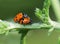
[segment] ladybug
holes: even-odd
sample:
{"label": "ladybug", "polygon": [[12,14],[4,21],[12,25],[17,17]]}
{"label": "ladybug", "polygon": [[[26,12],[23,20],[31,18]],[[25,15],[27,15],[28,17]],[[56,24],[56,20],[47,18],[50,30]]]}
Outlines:
{"label": "ladybug", "polygon": [[24,17],[23,24],[27,24],[31,22],[30,18],[28,17],[26,17],[25,19]]}
{"label": "ladybug", "polygon": [[18,13],[14,18],[14,21],[17,22],[18,22],[23,18],[23,14],[22,13]]}
{"label": "ladybug", "polygon": [[25,14],[21,13],[18,13],[14,18],[14,22],[17,22],[21,24],[27,24],[31,23],[31,21],[30,17],[29,17]]}

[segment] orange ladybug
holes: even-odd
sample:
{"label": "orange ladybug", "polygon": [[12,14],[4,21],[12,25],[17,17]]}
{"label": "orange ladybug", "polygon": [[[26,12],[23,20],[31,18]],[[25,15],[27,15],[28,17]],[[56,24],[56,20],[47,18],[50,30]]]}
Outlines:
{"label": "orange ladybug", "polygon": [[23,24],[27,24],[31,22],[30,18],[28,17],[26,17],[25,19],[24,17]]}
{"label": "orange ladybug", "polygon": [[30,17],[29,18],[26,14],[20,13],[18,13],[14,18],[14,22],[17,22],[21,24],[29,24],[31,22]]}
{"label": "orange ladybug", "polygon": [[23,18],[23,14],[22,13],[18,13],[14,18],[14,21],[17,22],[18,22]]}

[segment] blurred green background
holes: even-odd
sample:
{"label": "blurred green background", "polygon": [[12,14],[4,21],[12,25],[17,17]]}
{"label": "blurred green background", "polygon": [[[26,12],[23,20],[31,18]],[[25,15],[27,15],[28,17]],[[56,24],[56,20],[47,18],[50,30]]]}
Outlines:
{"label": "blurred green background", "polygon": [[[45,0],[0,0],[0,19],[7,20],[7,21],[11,21],[12,19],[12,22],[14,17],[17,13],[22,12],[28,14],[28,16],[30,16],[34,23],[35,22],[39,22],[39,20],[34,14],[34,12],[35,8],[39,8],[42,9],[43,5],[43,1]],[[29,32],[28,33],[26,37],[26,43],[29,44],[58,44],[58,37],[60,33],[60,32],[56,30],[55,29],[49,37],[48,35],[48,31],[46,28],[45,30],[43,29],[41,30],[32,30]],[[20,34],[19,34],[16,32],[10,32],[7,36],[3,35],[0,35],[0,44],[19,44],[20,42]],[[53,11],[52,7],[50,7],[50,16],[52,20],[56,20],[56,18]]]}

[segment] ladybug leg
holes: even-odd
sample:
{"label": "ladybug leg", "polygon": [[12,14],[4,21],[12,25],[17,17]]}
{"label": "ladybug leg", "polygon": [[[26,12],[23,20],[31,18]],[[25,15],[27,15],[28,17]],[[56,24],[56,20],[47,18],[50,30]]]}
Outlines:
{"label": "ladybug leg", "polygon": [[23,24],[23,20],[20,20],[19,23],[22,24]]}

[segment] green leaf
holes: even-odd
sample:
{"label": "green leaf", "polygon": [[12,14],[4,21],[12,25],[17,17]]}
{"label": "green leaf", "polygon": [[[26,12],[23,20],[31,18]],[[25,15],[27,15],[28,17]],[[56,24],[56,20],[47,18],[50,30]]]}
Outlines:
{"label": "green leaf", "polygon": [[[49,15],[48,13],[48,16],[46,14],[43,14],[41,10],[37,8],[36,8],[35,12],[35,16],[37,16],[40,20],[41,21],[44,23],[49,24],[49,19],[51,18],[48,17]],[[46,12],[45,10],[44,12]]]}
{"label": "green leaf", "polygon": [[44,17],[43,20],[43,22],[47,23],[48,25],[49,23],[49,18],[50,20],[49,14],[50,2],[51,4],[50,0],[45,0],[44,3],[42,11],[42,17]]}
{"label": "green leaf", "polygon": [[7,34],[5,33],[10,31],[6,30],[8,26],[7,22],[5,21],[0,20],[0,34]]}
{"label": "green leaf", "polygon": [[51,27],[48,31],[48,35],[49,37],[54,30],[54,27]]}
{"label": "green leaf", "polygon": [[49,10],[50,4],[50,0],[45,0],[44,2],[43,9],[41,10],[37,8],[36,7],[35,14],[40,20],[42,20],[43,23],[50,24],[49,19],[50,19],[49,14]]}
{"label": "green leaf", "polygon": [[42,15],[42,11],[38,8],[36,8],[35,12],[35,16],[37,16],[41,21],[43,19]]}

